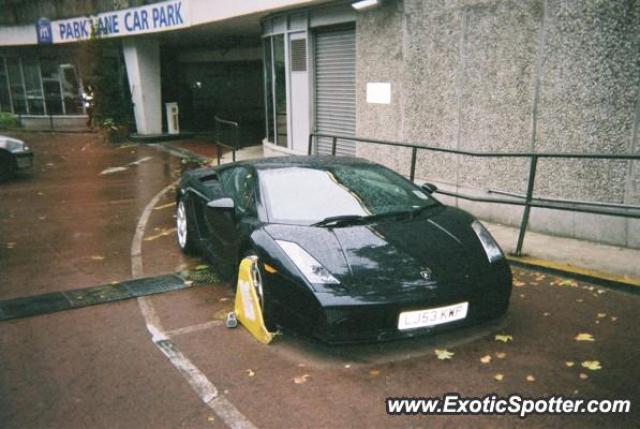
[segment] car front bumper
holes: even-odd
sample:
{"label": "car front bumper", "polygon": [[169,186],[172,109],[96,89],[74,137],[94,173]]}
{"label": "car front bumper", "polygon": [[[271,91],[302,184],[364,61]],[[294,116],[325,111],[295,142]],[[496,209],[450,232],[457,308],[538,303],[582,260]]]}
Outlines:
{"label": "car front bumper", "polygon": [[[435,296],[419,298],[409,297],[398,299],[389,299],[385,302],[373,300],[369,303],[361,302],[355,304],[352,300],[341,305],[335,300],[331,300],[333,305],[322,305],[319,317],[313,329],[313,335],[323,341],[332,344],[393,340],[435,334],[466,326],[470,326],[496,319],[504,315],[508,308],[511,291],[510,285],[495,283],[490,287],[481,287],[470,293],[454,294],[441,293]],[[402,312],[437,308],[468,301],[468,310],[465,318],[432,326],[402,330],[398,328],[399,317]]]}
{"label": "car front bumper", "polygon": [[13,152],[16,162],[16,168],[20,170],[20,169],[24,169],[31,168],[33,165],[34,154],[29,148],[28,150],[17,152]]}

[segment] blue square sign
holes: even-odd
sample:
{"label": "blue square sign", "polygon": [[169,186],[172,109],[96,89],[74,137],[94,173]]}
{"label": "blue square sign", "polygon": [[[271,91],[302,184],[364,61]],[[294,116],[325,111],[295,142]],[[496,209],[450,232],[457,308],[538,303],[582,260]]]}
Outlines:
{"label": "blue square sign", "polygon": [[53,41],[52,31],[51,24],[49,20],[45,18],[41,18],[37,21],[36,26],[37,40],[38,44],[51,44]]}

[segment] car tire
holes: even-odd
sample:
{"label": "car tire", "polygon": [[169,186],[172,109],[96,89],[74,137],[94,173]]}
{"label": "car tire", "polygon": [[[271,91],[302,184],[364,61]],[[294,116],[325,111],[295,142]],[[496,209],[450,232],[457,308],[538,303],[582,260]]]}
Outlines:
{"label": "car tire", "polygon": [[188,255],[193,255],[195,252],[195,243],[193,229],[193,223],[187,209],[186,199],[180,199],[178,202],[176,212],[176,228],[177,242],[182,252]]}
{"label": "car tire", "polygon": [[278,329],[273,321],[273,313],[268,301],[265,296],[264,292],[263,275],[262,270],[260,267],[260,263],[259,258],[255,252],[251,251],[245,254],[244,258],[249,258],[253,259],[252,273],[251,273],[253,285],[256,289],[256,293],[258,296],[263,317],[264,324],[268,331],[274,332]]}
{"label": "car tire", "polygon": [[15,162],[13,158],[10,154],[0,150],[0,183],[10,179],[15,175],[16,167]]}

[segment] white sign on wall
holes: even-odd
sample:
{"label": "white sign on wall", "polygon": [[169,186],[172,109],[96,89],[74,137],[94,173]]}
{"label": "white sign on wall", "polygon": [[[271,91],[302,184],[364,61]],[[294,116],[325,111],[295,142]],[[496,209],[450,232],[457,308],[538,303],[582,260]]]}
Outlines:
{"label": "white sign on wall", "polygon": [[[158,32],[182,28],[190,25],[190,17],[188,9],[189,0],[172,0],[139,7],[107,12],[93,16],[88,16],[48,22],[39,22],[36,26],[39,43],[67,43],[90,39],[93,34],[98,38],[116,37]],[[47,30],[51,32],[49,37],[43,37]]]}
{"label": "white sign on wall", "polygon": [[366,99],[367,103],[386,104],[390,104],[391,100],[391,84],[388,82],[368,82],[366,89]]}

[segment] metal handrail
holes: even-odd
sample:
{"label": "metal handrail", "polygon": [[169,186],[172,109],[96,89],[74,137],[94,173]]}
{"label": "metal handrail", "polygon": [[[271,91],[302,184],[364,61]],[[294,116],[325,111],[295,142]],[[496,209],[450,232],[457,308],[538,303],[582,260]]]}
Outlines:
{"label": "metal handrail", "polygon": [[[239,148],[239,141],[238,134],[239,124],[238,122],[220,118],[216,114],[214,117],[215,137],[215,141],[217,148],[217,161],[219,166],[221,159],[221,152],[220,148],[224,147],[232,150],[232,161],[235,162],[236,160],[236,152]],[[222,125],[223,126],[231,127],[234,131],[233,132],[234,140],[231,144],[227,144],[222,142],[220,137]]]}
{"label": "metal handrail", "polygon": [[318,154],[317,138],[330,138],[332,142],[331,149],[331,155],[336,156],[337,140],[344,140],[398,147],[411,148],[411,155],[410,180],[414,182],[417,154],[417,150],[422,150],[474,157],[499,158],[528,158],[530,161],[526,195],[513,195],[514,199],[496,198],[487,198],[447,191],[438,189],[434,192],[449,196],[477,202],[494,203],[524,206],[524,210],[521,221],[515,255],[522,256],[522,249],[525,235],[532,207],[554,209],[633,218],[640,218],[640,208],[633,206],[612,205],[595,202],[582,202],[562,199],[534,198],[533,193],[536,175],[538,159],[543,158],[570,159],[605,159],[628,160],[640,160],[640,154],[612,154],[598,153],[588,154],[582,153],[488,152],[481,152],[453,149],[409,143],[393,142],[376,139],[369,139],[350,136],[318,133],[310,133],[308,144],[308,155],[314,154],[314,138],[316,143],[315,148],[315,154]]}

